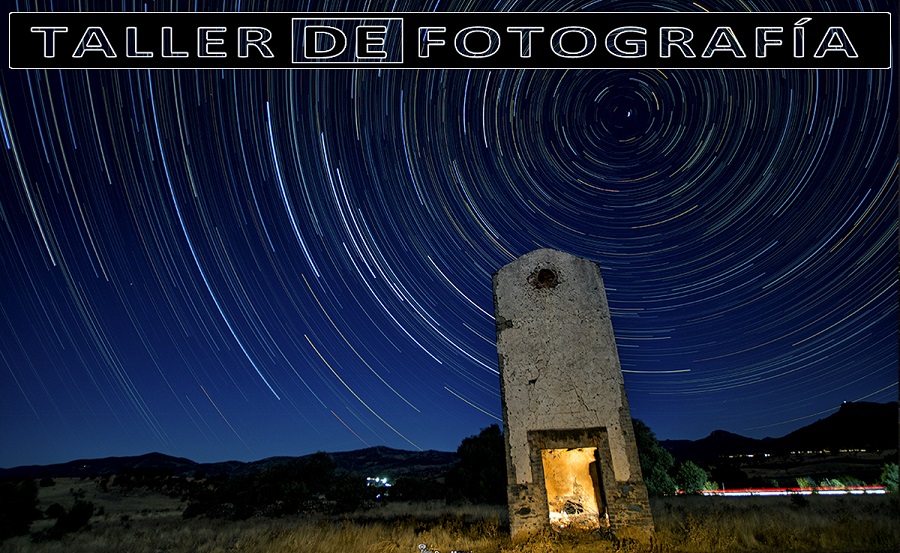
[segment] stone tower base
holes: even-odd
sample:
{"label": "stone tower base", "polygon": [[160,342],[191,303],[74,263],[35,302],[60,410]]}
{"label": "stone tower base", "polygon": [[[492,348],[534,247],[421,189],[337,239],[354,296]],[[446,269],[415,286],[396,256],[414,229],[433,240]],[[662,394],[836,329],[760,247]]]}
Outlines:
{"label": "stone tower base", "polygon": [[511,532],[513,536],[537,532],[547,527],[548,522],[555,530],[609,530],[617,532],[625,528],[637,528],[649,535],[654,526],[644,482],[640,479],[621,482],[611,478],[613,471],[607,429],[597,428],[528,431],[530,466],[533,477],[533,483],[510,485],[508,489],[508,505],[510,514]]}

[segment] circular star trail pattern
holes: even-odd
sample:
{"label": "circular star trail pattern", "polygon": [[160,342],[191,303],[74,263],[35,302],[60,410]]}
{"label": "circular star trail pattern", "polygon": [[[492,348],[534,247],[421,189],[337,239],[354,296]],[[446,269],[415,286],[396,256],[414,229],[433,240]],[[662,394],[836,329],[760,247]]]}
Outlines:
{"label": "circular star trail pattern", "polygon": [[[893,71],[432,70],[428,71],[4,71],[0,87],[4,167],[0,195],[2,294],[0,302],[0,466],[160,451],[206,461],[353,449],[370,445],[447,450],[501,417],[490,274],[534,248],[551,247],[594,260],[602,269],[632,412],[665,438],[700,438],[718,427],[753,436],[780,435],[831,412],[844,400],[892,401],[897,395],[897,85]],[[492,6],[440,2],[426,10],[536,10],[527,3]],[[421,6],[332,4],[315,11],[400,11]],[[713,11],[788,10],[760,2],[702,5]],[[629,10],[698,10],[696,3],[629,3]],[[623,9],[602,3],[541,5],[555,11]],[[240,2],[224,9],[301,11],[303,7]],[[862,10],[896,10],[884,3],[863,4]],[[46,4],[22,3],[17,10],[51,9]],[[861,7],[832,3],[821,9],[852,10]],[[148,4],[115,9],[156,9]]]}

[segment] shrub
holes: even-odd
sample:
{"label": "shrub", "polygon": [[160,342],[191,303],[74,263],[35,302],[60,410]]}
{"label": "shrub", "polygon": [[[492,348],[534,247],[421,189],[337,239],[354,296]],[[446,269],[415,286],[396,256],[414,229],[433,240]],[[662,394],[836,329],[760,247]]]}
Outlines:
{"label": "shrub", "polygon": [[45,511],[45,517],[48,518],[57,519],[66,514],[66,510],[61,504],[57,503],[52,503]]}
{"label": "shrub", "polygon": [[716,482],[711,480],[706,480],[703,485],[702,490],[716,490],[720,489],[720,485]]}
{"label": "shrub", "polygon": [[866,482],[856,477],[846,475],[839,477],[839,480],[846,486],[865,486]]}
{"label": "shrub", "polygon": [[78,530],[87,525],[94,513],[95,508],[92,502],[79,501],[75,502],[68,512],[58,518],[54,527],[63,533],[73,532]]}
{"label": "shrub", "polygon": [[67,511],[61,506],[57,504],[51,505],[58,514],[56,522],[51,528],[35,534],[32,537],[32,541],[37,542],[60,539],[67,534],[75,532],[88,525],[94,513],[94,507],[93,503],[80,500],[76,500],[73,506]]}
{"label": "shrub", "polygon": [[797,486],[800,488],[812,488],[814,492],[817,488],[815,481],[810,477],[797,477],[796,480]]}
{"label": "shrub", "polygon": [[821,480],[818,487],[827,487],[840,488],[845,487],[845,484],[840,480],[836,478],[826,478]]}

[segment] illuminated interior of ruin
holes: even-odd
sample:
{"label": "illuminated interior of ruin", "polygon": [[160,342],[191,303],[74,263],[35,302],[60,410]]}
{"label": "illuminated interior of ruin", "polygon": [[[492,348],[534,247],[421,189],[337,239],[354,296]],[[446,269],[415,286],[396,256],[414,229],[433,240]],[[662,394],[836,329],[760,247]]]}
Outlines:
{"label": "illuminated interior of ruin", "polygon": [[596,447],[583,447],[585,448],[542,449],[541,454],[548,505],[550,524],[556,530],[571,528],[586,530],[593,530],[610,525],[603,505],[602,486],[597,470]]}

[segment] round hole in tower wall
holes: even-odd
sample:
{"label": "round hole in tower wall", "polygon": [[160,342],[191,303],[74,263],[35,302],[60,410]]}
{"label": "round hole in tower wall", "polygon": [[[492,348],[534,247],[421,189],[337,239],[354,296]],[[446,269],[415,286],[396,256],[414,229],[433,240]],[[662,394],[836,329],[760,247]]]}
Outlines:
{"label": "round hole in tower wall", "polygon": [[541,288],[551,288],[556,286],[558,282],[557,273],[551,269],[545,268],[538,271],[535,280],[536,285]]}

